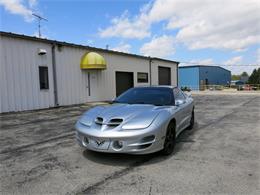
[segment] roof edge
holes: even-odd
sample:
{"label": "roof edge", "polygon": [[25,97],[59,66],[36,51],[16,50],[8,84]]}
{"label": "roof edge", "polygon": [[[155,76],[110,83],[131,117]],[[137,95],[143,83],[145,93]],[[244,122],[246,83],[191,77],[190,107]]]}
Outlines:
{"label": "roof edge", "polygon": [[175,61],[161,58],[145,56],[134,54],[122,52],[111,50],[93,47],[85,45],[77,44],[61,41],[43,38],[21,34],[16,34],[16,33],[0,31],[0,35],[3,36],[17,38],[29,40],[34,41],[38,41],[51,44],[55,44],[59,45],[68,46],[74,47],[87,49],[95,51],[99,51],[109,53],[127,56],[130,56],[144,59],[159,60],[168,62],[175,63],[178,65],[180,62]]}
{"label": "roof edge", "polygon": [[220,66],[215,65],[217,66],[211,65],[190,65],[186,66],[179,66],[179,68],[189,68],[202,67],[217,67],[225,70],[231,72],[231,71]]}

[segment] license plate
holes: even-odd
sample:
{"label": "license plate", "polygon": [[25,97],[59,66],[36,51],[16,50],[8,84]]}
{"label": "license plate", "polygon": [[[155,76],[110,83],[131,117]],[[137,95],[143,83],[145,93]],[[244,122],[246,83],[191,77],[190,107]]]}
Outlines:
{"label": "license plate", "polygon": [[109,147],[110,142],[109,140],[101,139],[94,138],[90,138],[89,141],[92,146],[97,149],[103,150],[107,150]]}

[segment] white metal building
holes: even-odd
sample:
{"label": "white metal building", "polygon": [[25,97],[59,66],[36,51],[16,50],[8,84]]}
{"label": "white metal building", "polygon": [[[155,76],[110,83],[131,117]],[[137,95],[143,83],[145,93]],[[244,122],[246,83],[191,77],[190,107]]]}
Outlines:
{"label": "white metal building", "polygon": [[164,84],[177,85],[178,81],[178,62],[162,59],[130,54],[86,46],[51,40],[4,32],[0,32],[0,56],[1,60],[0,73],[1,106],[0,113],[5,112],[29,110],[85,103],[86,102],[111,100],[128,88],[141,85],[159,85]]}

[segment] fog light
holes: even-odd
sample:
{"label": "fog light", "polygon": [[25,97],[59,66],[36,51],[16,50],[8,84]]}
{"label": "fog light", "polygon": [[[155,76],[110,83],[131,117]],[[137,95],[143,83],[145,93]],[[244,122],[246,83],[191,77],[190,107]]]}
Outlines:
{"label": "fog light", "polygon": [[90,144],[89,143],[89,139],[86,137],[85,136],[83,141],[84,145]]}
{"label": "fog light", "polygon": [[119,140],[113,142],[113,148],[117,150],[118,150],[122,149],[123,145],[123,141],[117,141]]}

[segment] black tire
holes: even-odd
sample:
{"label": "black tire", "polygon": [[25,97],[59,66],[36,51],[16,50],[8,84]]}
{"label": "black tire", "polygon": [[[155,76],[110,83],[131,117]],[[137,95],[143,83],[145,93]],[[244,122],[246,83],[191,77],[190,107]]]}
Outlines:
{"label": "black tire", "polygon": [[175,145],[175,139],[176,141],[175,134],[175,124],[176,123],[172,122],[168,125],[166,134],[165,136],[164,147],[162,151],[161,151],[163,155],[169,155],[173,153]]}
{"label": "black tire", "polygon": [[187,128],[188,130],[192,130],[194,126],[195,120],[195,118],[194,109],[193,109],[191,118],[190,123],[190,124]]}

